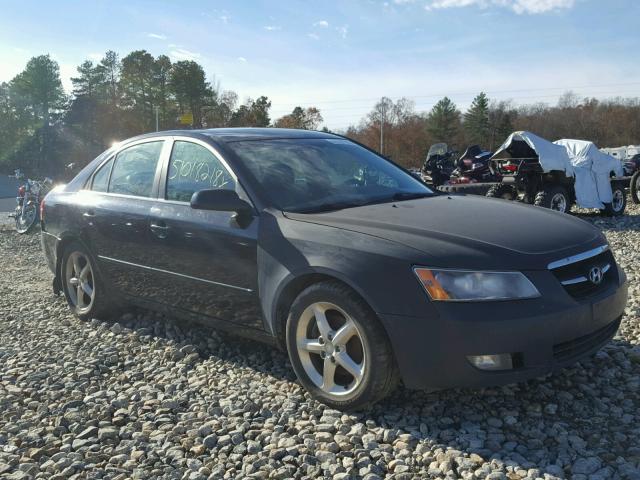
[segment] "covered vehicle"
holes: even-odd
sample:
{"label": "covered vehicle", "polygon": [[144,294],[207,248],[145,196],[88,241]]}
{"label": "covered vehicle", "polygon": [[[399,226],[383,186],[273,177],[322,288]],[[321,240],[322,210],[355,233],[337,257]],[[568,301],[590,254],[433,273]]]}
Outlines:
{"label": "covered vehicle", "polygon": [[620,163],[613,158],[599,151],[592,142],[564,139],[553,143],[528,131],[519,131],[511,134],[493,156],[490,167],[494,173],[502,175],[502,181],[494,186],[488,191],[487,196],[511,199],[522,198],[525,202],[567,213],[574,202],[585,208],[598,208],[608,214],[617,215],[622,214],[626,205],[625,190],[623,183],[611,180],[612,175],[618,176],[622,174]]}
{"label": "covered vehicle", "polygon": [[[553,143],[566,148],[575,177],[574,188],[576,201],[582,208],[591,208],[604,209],[607,204],[611,204],[614,200],[619,203],[621,198],[614,198],[610,177],[612,173],[616,176],[623,176],[623,171],[621,163],[613,157],[600,151],[594,143],[589,141],[569,139],[562,139]],[[624,195],[624,191],[616,190],[615,195]]]}

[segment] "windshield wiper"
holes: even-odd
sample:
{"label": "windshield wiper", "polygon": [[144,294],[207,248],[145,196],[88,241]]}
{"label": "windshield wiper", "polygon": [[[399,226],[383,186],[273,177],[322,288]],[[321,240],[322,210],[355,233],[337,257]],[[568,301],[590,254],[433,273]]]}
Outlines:
{"label": "windshield wiper", "polygon": [[399,192],[394,194],[391,200],[396,201],[401,201],[421,198],[433,196],[433,194],[425,192]]}
{"label": "windshield wiper", "polygon": [[356,201],[350,201],[334,202],[297,210],[294,212],[303,214],[316,213],[341,210],[348,208],[354,208],[369,205],[385,203],[415,199],[433,196],[433,194],[425,192],[398,192],[389,197],[383,197],[371,198],[366,200]]}
{"label": "windshield wiper", "polygon": [[340,210],[348,208],[353,208],[365,205],[368,202],[357,202],[351,201],[349,202],[345,201],[343,202],[336,202],[324,204],[294,211],[296,213],[300,213],[304,214],[313,213],[317,213]]}

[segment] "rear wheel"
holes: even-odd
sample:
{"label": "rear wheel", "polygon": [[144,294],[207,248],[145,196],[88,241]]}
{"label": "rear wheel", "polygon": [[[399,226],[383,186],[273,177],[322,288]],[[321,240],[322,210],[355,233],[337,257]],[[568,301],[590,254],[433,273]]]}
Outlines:
{"label": "rear wheel", "polygon": [[563,213],[567,213],[571,210],[572,202],[568,192],[565,187],[558,185],[551,185],[544,187],[544,189],[536,194],[534,201],[534,205],[557,211]]}
{"label": "rear wheel", "polygon": [[100,278],[93,259],[84,246],[74,241],[65,248],[61,265],[61,277],[64,294],[68,304],[72,311],[79,319],[86,320],[96,317],[103,319],[115,313],[119,305],[107,292],[107,288]]}
{"label": "rear wheel", "polygon": [[500,183],[490,187],[486,194],[487,197],[498,198],[509,200],[516,200],[518,197],[518,193],[516,188],[512,185]]}
{"label": "rear wheel", "polygon": [[292,304],[286,327],[286,340],[288,352],[295,372],[301,384],[318,400],[334,408],[343,410],[362,408],[386,396],[395,386],[397,382],[395,363],[389,341],[378,319],[365,302],[349,288],[337,282],[322,282],[306,288]]}
{"label": "rear wheel", "polygon": [[600,211],[603,215],[610,216],[619,216],[623,214],[625,210],[626,206],[626,194],[625,187],[619,184],[612,184],[612,194],[613,198],[611,203],[606,203],[604,209]]}
{"label": "rear wheel", "polygon": [[630,188],[631,198],[634,204],[640,204],[640,169],[633,174],[630,183]]}

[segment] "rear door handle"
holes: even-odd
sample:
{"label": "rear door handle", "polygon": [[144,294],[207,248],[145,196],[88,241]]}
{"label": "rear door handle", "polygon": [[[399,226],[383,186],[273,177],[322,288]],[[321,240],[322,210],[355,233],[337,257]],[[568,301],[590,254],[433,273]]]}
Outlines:
{"label": "rear door handle", "polygon": [[93,210],[89,210],[83,213],[83,217],[87,218],[91,218],[95,217],[95,212]]}

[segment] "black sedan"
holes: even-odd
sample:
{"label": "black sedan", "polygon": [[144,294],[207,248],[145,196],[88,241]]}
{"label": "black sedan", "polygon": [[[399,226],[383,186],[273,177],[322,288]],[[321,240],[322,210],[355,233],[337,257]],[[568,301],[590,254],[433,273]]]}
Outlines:
{"label": "black sedan", "polygon": [[126,140],[99,156],[64,187],[53,190],[42,204],[42,242],[54,279],[54,290],[63,291],[72,310],[79,318],[105,317],[128,303],[198,320],[285,347],[300,382],[313,396],[338,409],[359,408],[385,396],[401,379],[408,388],[440,388],[504,384],[538,376],[592,354],[615,335],[627,300],[627,281],[600,231],[578,218],[543,209],[495,199],[437,194],[400,167],[368,149],[343,137],[317,132],[271,129],[215,129],[211,130],[161,132]]}

